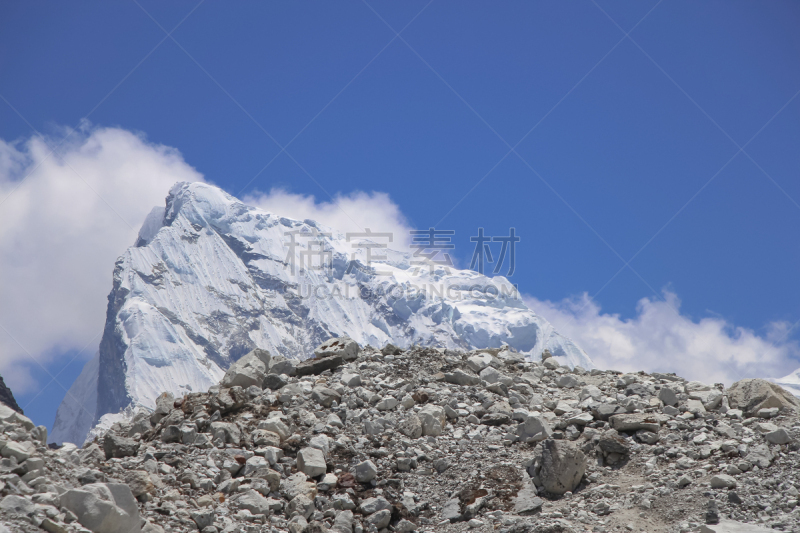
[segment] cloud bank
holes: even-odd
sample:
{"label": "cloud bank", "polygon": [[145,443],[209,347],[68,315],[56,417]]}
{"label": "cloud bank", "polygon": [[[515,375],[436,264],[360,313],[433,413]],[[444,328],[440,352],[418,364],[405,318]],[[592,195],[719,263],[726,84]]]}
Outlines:
{"label": "cloud bank", "polygon": [[106,297],[111,287],[111,277],[115,259],[134,242],[140,225],[153,206],[162,205],[170,186],[177,181],[198,181],[204,178],[184,160],[175,149],[149,142],[141,135],[115,128],[86,128],[72,133],[55,154],[50,152],[70,133],[64,130],[62,138],[35,137],[11,142],[0,140],[0,320],[0,371],[16,392],[25,393],[38,386],[28,372],[40,364],[45,367],[66,350],[80,350],[87,346],[83,356],[89,358],[96,350],[105,320]]}
{"label": "cloud bank", "polygon": [[533,297],[525,297],[526,305],[547,319],[563,334],[571,338],[590,355],[598,367],[615,369],[623,371],[674,372],[684,377],[710,383],[720,382],[729,384],[745,377],[781,377],[800,366],[800,346],[794,341],[786,342],[784,338],[791,325],[782,322],[770,324],[765,335],[761,336],[748,329],[734,326],[722,318],[710,317],[695,321],[680,313],[680,301],[675,293],[664,291],[665,301],[643,298],[638,302],[634,319],[622,319],[619,315],[603,313],[599,304],[586,294],[556,302],[538,300]]}

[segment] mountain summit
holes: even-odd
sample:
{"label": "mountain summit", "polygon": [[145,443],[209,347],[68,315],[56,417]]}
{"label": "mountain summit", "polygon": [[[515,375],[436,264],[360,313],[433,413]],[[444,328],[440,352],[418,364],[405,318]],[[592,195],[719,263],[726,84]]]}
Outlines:
{"label": "mountain summit", "polygon": [[154,408],[157,395],[166,390],[177,396],[204,390],[217,383],[232,363],[257,346],[284,357],[303,359],[312,356],[314,348],[330,337],[346,334],[362,345],[384,346],[387,342],[403,348],[416,345],[466,350],[507,345],[532,360],[539,360],[545,348],[563,364],[593,368],[592,362],[582,349],[555,331],[552,325],[525,306],[515,288],[503,277],[489,278],[471,270],[458,270],[416,255],[390,249],[366,229],[360,234],[344,234],[310,220],[298,221],[248,206],[214,186],[200,183],[178,183],[170,190],[165,207],[153,209],[140,230],[137,242],[116,261],[104,332],[98,353],[86,366],[58,409],[51,441],[82,443],[89,430],[105,416],[108,423],[122,410],[131,406]]}

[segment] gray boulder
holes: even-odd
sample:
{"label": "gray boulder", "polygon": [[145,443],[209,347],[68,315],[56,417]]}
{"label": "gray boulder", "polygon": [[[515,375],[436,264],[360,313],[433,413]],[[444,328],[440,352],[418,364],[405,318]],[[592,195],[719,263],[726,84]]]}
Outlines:
{"label": "gray boulder", "polygon": [[30,516],[35,512],[36,508],[34,504],[29,500],[20,496],[14,495],[9,495],[0,500],[0,510],[11,515],[21,516]]}
{"label": "gray boulder", "polygon": [[381,350],[381,354],[385,356],[388,355],[399,355],[402,353],[402,349],[398,347],[393,344],[389,343],[384,346]]}
{"label": "gray boulder", "polygon": [[605,454],[612,454],[627,455],[630,451],[630,443],[624,438],[614,429],[609,429],[601,434],[598,443],[598,445]]}
{"label": "gray boulder", "polygon": [[340,357],[345,361],[356,360],[360,352],[360,347],[354,340],[346,336],[341,337],[332,338],[325,342],[315,349],[314,354],[315,358],[320,359],[332,357]]}
{"label": "gray boulder", "polygon": [[390,510],[382,510],[370,515],[367,519],[367,523],[373,526],[378,530],[385,528],[388,526],[391,520],[391,514],[392,514]]}
{"label": "gray boulder", "polygon": [[492,357],[491,354],[485,353],[478,353],[480,354],[471,355],[467,360],[467,366],[471,369],[476,372],[480,372],[489,366],[492,361]]}
{"label": "gray boulder", "polygon": [[214,511],[209,509],[202,509],[190,513],[190,516],[197,526],[200,531],[207,527],[213,525],[215,517]]}
{"label": "gray boulder", "polygon": [[262,385],[262,389],[278,390],[287,385],[288,381],[286,378],[287,374],[279,374],[269,373],[265,378]]}
{"label": "gray boulder", "polygon": [[792,440],[790,436],[787,431],[783,428],[779,428],[775,430],[767,433],[764,436],[767,441],[773,444],[777,444],[781,445],[790,443]]}
{"label": "gray boulder", "polygon": [[299,363],[295,366],[295,372],[297,376],[316,375],[321,373],[327,370],[331,370],[343,365],[345,361],[342,356],[330,356],[319,359],[315,358],[306,360]]}
{"label": "gray boulder", "polygon": [[12,458],[16,459],[18,463],[22,463],[31,457],[35,453],[35,448],[31,442],[16,442],[12,441],[7,443],[3,446],[0,446],[0,456],[7,458]]}
{"label": "gray boulder", "polygon": [[632,431],[645,430],[653,432],[658,432],[660,428],[660,419],[656,416],[650,414],[640,413],[631,413],[629,414],[618,414],[614,415],[609,418],[612,428],[618,431]]}
{"label": "gray boulder", "polygon": [[325,459],[322,451],[316,448],[307,447],[299,451],[297,455],[297,469],[302,472],[311,477],[316,477],[326,473],[327,467]]}
{"label": "gray boulder", "polygon": [[35,425],[29,418],[0,402],[0,421],[10,424],[19,424],[29,431],[34,429]]}
{"label": "gray boulder", "polygon": [[577,377],[571,374],[564,374],[556,378],[555,382],[558,387],[563,388],[575,388],[580,386],[581,384]]}
{"label": "gray boulder", "polygon": [[550,493],[559,495],[575,489],[579,484],[586,470],[587,460],[583,452],[571,441],[548,439],[543,442],[542,459],[542,465],[539,476],[545,489]]}
{"label": "gray boulder", "polygon": [[270,515],[270,503],[268,499],[264,497],[256,491],[251,489],[242,494],[237,501],[237,506],[241,509],[245,509],[249,511],[253,514],[259,514]]}
{"label": "gray boulder", "polygon": [[363,500],[359,507],[362,514],[367,515],[386,509],[391,509],[392,505],[389,501],[382,497],[374,497]]}
{"label": "gray boulder", "polygon": [[141,526],[138,505],[129,487],[123,484],[110,484],[97,483],[70,490],[60,496],[60,505],[70,511],[76,516],[79,523],[94,533],[141,533]]}
{"label": "gray boulder", "polygon": [[736,480],[732,476],[725,474],[721,474],[711,477],[710,484],[711,488],[715,489],[719,489],[723,488],[727,489],[736,488],[737,484]]}
{"label": "gray boulder", "polygon": [[357,481],[363,483],[369,482],[373,480],[377,475],[377,468],[373,462],[369,460],[362,462],[355,466],[355,470],[354,474]]}
{"label": "gray boulder", "polygon": [[135,456],[139,448],[139,443],[130,438],[120,436],[110,431],[105,434],[104,439],[103,446],[106,459],[115,458],[121,458],[129,456]]}
{"label": "gray boulder", "polygon": [[254,385],[262,388],[263,384],[271,357],[268,351],[259,349],[255,349],[247,354],[231,365],[220,383],[221,386],[227,388],[235,386],[239,386],[245,389]]}
{"label": "gray boulder", "polygon": [[769,466],[774,458],[774,456],[766,444],[760,444],[751,447],[748,454],[746,455],[744,459],[752,464],[759,466],[761,468],[765,468]]}
{"label": "gray boulder", "polygon": [[442,407],[435,405],[427,405],[419,411],[418,416],[420,420],[422,428],[422,434],[425,436],[437,436],[441,435],[446,419],[445,412]]}
{"label": "gray boulder", "polygon": [[529,443],[538,442],[548,438],[552,433],[552,429],[546,419],[542,416],[528,414],[520,424],[516,427],[516,434],[520,441]]}
{"label": "gray boulder", "polygon": [[682,385],[676,384],[670,384],[662,386],[658,393],[658,398],[666,405],[675,406],[679,403],[680,399],[679,395],[682,391]]}
{"label": "gray boulder", "polygon": [[173,408],[174,400],[174,395],[168,392],[164,392],[156,398],[156,408],[150,417],[150,421],[152,424],[156,424],[161,421],[164,417],[168,415]]}
{"label": "gray boulder", "polygon": [[354,514],[349,510],[337,512],[331,531],[338,533],[352,533],[354,521]]}
{"label": "gray boulder", "polygon": [[341,401],[341,395],[335,390],[322,386],[317,386],[313,388],[311,395],[311,399],[322,405],[323,407],[330,408],[333,402],[336,401],[337,403]]}
{"label": "gray boulder", "polygon": [[288,376],[294,376],[296,373],[296,367],[299,361],[292,359],[288,359],[281,356],[274,356],[271,361],[268,372],[271,374],[284,374]]}
{"label": "gray boulder", "polygon": [[443,374],[446,382],[464,386],[480,384],[481,380],[479,376],[465,372],[460,369],[456,369],[452,372]]}
{"label": "gray boulder", "polygon": [[613,403],[602,403],[592,408],[592,413],[595,418],[602,421],[607,421],[612,416],[618,414],[624,413],[627,411],[623,407],[617,404]]}
{"label": "gray boulder", "polygon": [[800,405],[800,401],[787,391],[778,385],[762,379],[744,379],[734,383],[725,393],[728,399],[731,408],[742,410],[748,416],[753,416],[761,409],[768,408],[789,409],[796,410]]}
{"label": "gray boulder", "polygon": [[399,431],[406,436],[413,439],[416,439],[422,436],[423,429],[420,419],[417,415],[412,413],[406,417],[406,419],[401,422],[398,427]]}
{"label": "gray boulder", "polygon": [[223,442],[236,445],[238,446],[241,441],[241,429],[234,423],[215,421],[210,424],[210,431],[214,438],[221,437]]}

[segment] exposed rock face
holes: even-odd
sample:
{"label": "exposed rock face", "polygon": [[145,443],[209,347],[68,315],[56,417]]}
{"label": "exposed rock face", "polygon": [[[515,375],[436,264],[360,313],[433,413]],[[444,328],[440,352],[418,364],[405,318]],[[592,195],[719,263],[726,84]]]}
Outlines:
{"label": "exposed rock face", "polygon": [[309,359],[320,344],[339,336],[340,345],[323,346],[315,359],[297,366],[298,375],[312,375],[322,367],[333,369],[356,357],[358,345],[383,346],[391,341],[394,351],[414,345],[436,345],[456,349],[491,348],[499,358],[504,343],[514,348],[515,357],[538,359],[546,348],[564,364],[592,368],[592,362],[582,350],[525,306],[513,287],[501,277],[490,279],[472,271],[461,271],[439,265],[420,265],[410,254],[387,249],[379,266],[365,264],[368,247],[376,243],[364,237],[353,238],[310,221],[292,220],[245,205],[211,185],[179,183],[170,192],[164,208],[154,210],[143,225],[136,243],[115,262],[104,331],[97,358],[89,362],[77,385],[72,388],[59,409],[51,437],[54,442],[74,441],[80,445],[91,427],[99,423],[97,436],[121,418],[118,413],[129,406],[155,408],[155,398],[165,390],[178,397],[190,392],[201,392],[218,383],[232,364],[256,347],[288,359]]}
{"label": "exposed rock face", "polygon": [[63,508],[67,509],[76,516],[79,523],[94,533],[118,533],[122,532],[139,533],[141,530],[138,505],[128,485],[122,484],[108,484],[98,483],[86,485],[79,489],[73,489],[66,492],[60,497],[60,503]]}
{"label": "exposed rock face", "polygon": [[17,403],[13,395],[12,391],[8,388],[3,379],[0,375],[0,404],[3,404],[20,413],[20,414],[24,414],[23,411]]}
{"label": "exposed rock face", "polygon": [[[399,351],[364,347],[351,362],[307,376],[282,376],[278,389],[216,385],[207,392],[158,395],[155,411],[142,409],[81,450],[71,444],[55,451],[42,445],[41,431],[21,414],[0,405],[0,525],[15,533],[114,531],[141,524],[143,533],[202,531],[206,533],[297,532],[373,533],[385,528],[404,533],[416,531],[524,533],[647,532],[672,533],[799,530],[800,416],[792,409],[761,408],[752,417],[728,405],[728,391],[669,375],[625,374],[519,360],[511,355],[487,358],[493,371],[475,385],[448,382],[442,369],[474,372],[482,353],[416,347]],[[658,392],[666,386],[675,394],[676,405],[664,404]],[[558,387],[567,374],[576,387]],[[612,415],[597,406],[613,406]]]}
{"label": "exposed rock face", "polygon": [[572,491],[579,485],[586,471],[587,459],[581,450],[573,443],[569,441],[548,439],[543,442],[542,457],[542,465],[539,476],[546,491],[552,494],[559,495]]}
{"label": "exposed rock face", "polygon": [[800,401],[790,393],[778,385],[762,379],[743,379],[733,384],[726,392],[730,407],[742,410],[745,414],[754,415],[760,410],[769,408],[788,409],[797,409],[800,405]]}

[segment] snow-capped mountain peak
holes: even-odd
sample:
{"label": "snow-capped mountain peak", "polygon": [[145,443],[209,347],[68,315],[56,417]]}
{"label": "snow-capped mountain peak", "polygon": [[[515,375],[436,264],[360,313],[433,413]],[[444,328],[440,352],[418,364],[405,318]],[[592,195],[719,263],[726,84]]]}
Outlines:
{"label": "snow-capped mountain peak", "polygon": [[344,234],[310,220],[298,221],[248,206],[214,186],[200,183],[177,183],[170,191],[164,208],[154,208],[142,226],[135,244],[116,261],[105,328],[98,356],[87,365],[58,410],[51,441],[81,443],[92,426],[104,415],[114,414],[131,405],[154,408],[156,397],[165,390],[177,395],[205,389],[217,383],[231,363],[257,346],[290,358],[309,358],[316,346],[332,336],[347,335],[363,345],[382,346],[389,342],[404,348],[413,344],[465,349],[508,346],[536,360],[546,348],[565,364],[594,367],[586,353],[525,306],[514,287],[503,277],[489,278],[471,270],[458,270],[425,257],[391,249],[375,234]]}

